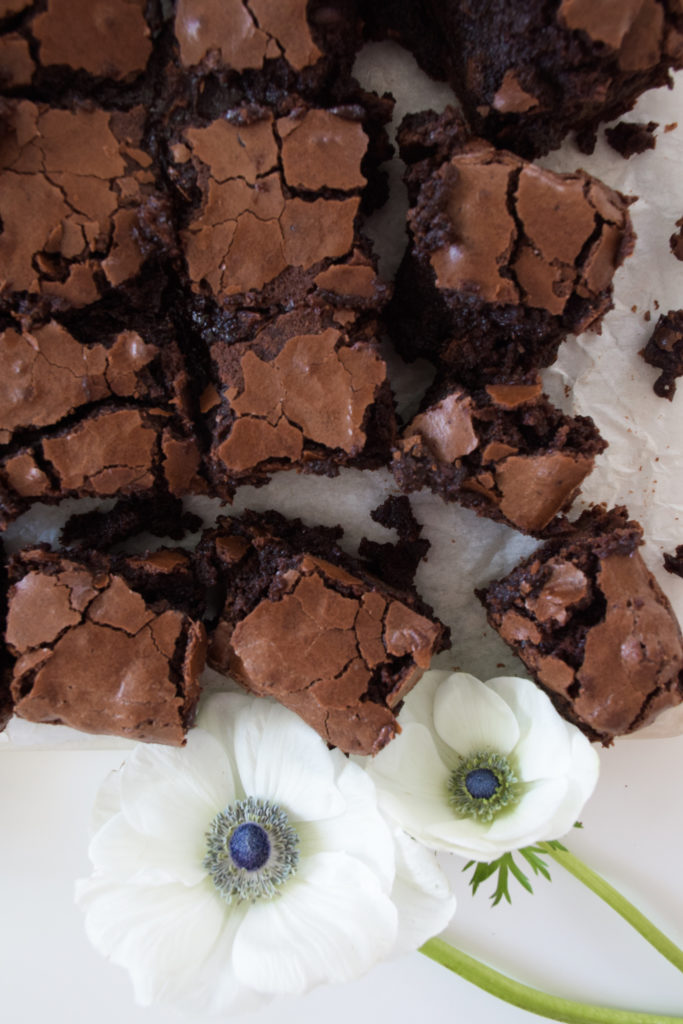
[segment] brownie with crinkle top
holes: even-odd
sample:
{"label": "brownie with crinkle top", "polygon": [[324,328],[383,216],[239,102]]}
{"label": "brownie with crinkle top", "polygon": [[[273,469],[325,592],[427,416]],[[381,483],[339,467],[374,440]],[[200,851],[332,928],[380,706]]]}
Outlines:
{"label": "brownie with crinkle top", "polygon": [[612,307],[612,280],[616,270],[633,249],[635,237],[628,212],[629,199],[582,171],[557,175],[472,135],[454,110],[449,107],[440,115],[429,112],[407,116],[397,134],[401,154],[407,165],[409,247],[398,273],[389,319],[395,341],[406,357],[422,356],[451,366],[466,385],[522,373],[551,363],[564,336],[599,327],[604,313]]}
{"label": "brownie with crinkle top", "polygon": [[638,97],[646,90],[669,85],[671,71],[683,67],[683,5],[680,0],[497,0],[479,3],[468,0],[372,0],[364,6],[370,35],[393,36],[413,51],[428,72],[451,83],[475,132],[530,159],[557,147],[566,135],[574,132],[583,151],[591,153],[599,123],[614,120],[633,107]]}
{"label": "brownie with crinkle top", "polygon": [[0,5],[0,18],[12,18],[4,32],[0,29],[0,86],[7,89],[31,86],[39,92],[81,89],[85,93],[98,89],[130,86],[144,75],[153,50],[153,36],[160,26],[160,16],[155,10],[157,4],[147,0],[4,0]]}
{"label": "brownie with crinkle top", "polygon": [[190,415],[190,387],[184,359],[174,336],[173,326],[161,318],[154,326],[123,311],[104,320],[79,315],[68,325],[54,318],[35,321],[6,318],[0,336],[0,354],[4,365],[13,369],[0,380],[0,518],[5,525],[36,501],[54,504],[66,496],[106,497],[156,492],[177,495],[206,488],[198,476],[200,454]]}
{"label": "brownie with crinkle top", "polygon": [[304,88],[318,91],[335,79],[348,73],[357,50],[361,44],[361,23],[357,10],[357,0],[176,0],[173,28],[176,45],[176,59],[182,70],[205,76],[215,75],[232,86],[239,80],[248,87],[260,77],[289,92]]}
{"label": "brownie with crinkle top", "polygon": [[565,522],[553,536],[505,578],[493,582],[477,593],[487,611],[488,620],[523,662],[553,701],[559,712],[592,738],[608,745],[615,736],[628,733],[646,724],[660,712],[683,701],[683,640],[673,609],[637,550],[642,543],[641,525],[628,519],[626,508],[607,510],[598,507],[584,511],[575,523]]}
{"label": "brownie with crinkle top", "polygon": [[239,484],[263,482],[273,471],[287,469],[336,475],[341,465],[375,469],[387,462],[396,431],[393,398],[388,382],[386,365],[379,352],[374,321],[364,324],[336,320],[334,307],[313,308],[303,307],[259,323],[244,341],[214,342],[210,348],[215,380],[201,398],[212,437],[208,460],[213,488],[229,500]]}
{"label": "brownie with crinkle top", "polygon": [[533,534],[541,533],[556,515],[567,510],[578,492],[581,483],[592,470],[596,456],[607,446],[590,417],[565,415],[543,395],[540,378],[530,377],[515,381],[502,381],[472,391],[455,382],[437,382],[425,397],[417,415],[405,427],[394,451],[391,468],[399,488],[409,493],[426,486],[447,501],[455,501],[521,531]]}
{"label": "brownie with crinkle top", "polygon": [[196,296],[194,324],[210,318],[211,305],[229,313],[244,310],[275,313],[302,301],[357,310],[379,309],[388,300],[388,287],[379,280],[370,241],[362,234],[360,212],[369,177],[373,177],[380,154],[372,141],[378,132],[384,137],[383,121],[390,116],[390,104],[383,104],[378,126],[375,112],[364,107],[361,93],[358,102],[327,108],[290,96],[284,106],[243,105],[232,109],[221,109],[211,120],[195,118],[173,128],[169,140],[169,174],[176,187],[181,230],[180,237],[190,294]]}
{"label": "brownie with crinkle top", "polygon": [[221,610],[210,638],[209,663],[219,671],[228,673],[250,692],[262,696],[271,696],[300,715],[328,742],[348,753],[371,754],[380,750],[401,730],[395,717],[403,698],[429,666],[432,655],[447,647],[447,630],[412,590],[397,590],[369,575],[359,560],[346,557],[336,544],[341,531],[306,527],[299,521],[288,521],[276,513],[248,513],[240,518],[220,518],[216,528],[206,532],[200,550],[207,582],[220,588]]}
{"label": "brownie with crinkle top", "polygon": [[164,195],[157,187],[152,157],[144,145],[147,115],[141,104],[123,112],[80,103],[67,108],[53,107],[27,99],[7,100],[0,152],[0,287],[4,297],[30,297],[48,302],[55,308],[86,307],[108,292],[138,277],[147,258],[168,248],[173,239],[160,237],[169,233]]}
{"label": "brownie with crinkle top", "polygon": [[206,631],[200,620],[204,605],[187,553],[168,549],[141,556],[109,558],[99,553],[52,552],[44,545],[17,553],[10,561],[10,583],[5,641],[15,660],[10,687],[16,715],[33,722],[68,725],[84,732],[121,736],[136,740],[182,745],[193,721],[200,690],[199,680],[206,654]]}

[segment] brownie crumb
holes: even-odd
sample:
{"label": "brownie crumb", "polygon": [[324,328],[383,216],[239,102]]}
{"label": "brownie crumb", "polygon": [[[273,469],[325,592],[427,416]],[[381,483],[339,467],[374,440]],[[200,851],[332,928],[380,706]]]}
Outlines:
{"label": "brownie crumb", "polygon": [[182,500],[172,495],[163,497],[158,495],[153,498],[134,496],[121,498],[110,511],[95,510],[70,516],[60,534],[60,543],[66,547],[105,550],[143,531],[157,537],[167,537],[180,542],[187,533],[197,532],[203,525],[201,518],[195,514],[183,511]]}
{"label": "brownie crumb", "polygon": [[676,390],[676,378],[683,375],[683,308],[660,315],[652,335],[641,353],[647,363],[663,371],[653,385],[653,389],[658,396],[672,401]]}
{"label": "brownie crumb", "polygon": [[623,157],[627,159],[634,155],[655,149],[656,143],[655,131],[659,126],[657,122],[629,122],[621,121],[614,127],[606,129],[605,135],[610,146]]}
{"label": "brownie crumb", "polygon": [[674,554],[668,553],[664,553],[663,558],[665,569],[669,572],[683,578],[683,544],[677,546]]}
{"label": "brownie crumb", "polygon": [[431,545],[429,541],[420,537],[422,526],[415,517],[409,499],[404,495],[399,496],[391,495],[379,507],[370,513],[372,519],[386,528],[396,530],[399,540],[395,543],[378,543],[363,537],[360,546],[360,554],[367,563],[369,571],[383,579],[392,586],[400,589],[411,590],[414,586],[415,574],[420,563],[426,556]]}
{"label": "brownie crumb", "polygon": [[683,216],[676,221],[677,231],[672,234],[669,240],[670,249],[672,253],[678,260],[683,261]]}

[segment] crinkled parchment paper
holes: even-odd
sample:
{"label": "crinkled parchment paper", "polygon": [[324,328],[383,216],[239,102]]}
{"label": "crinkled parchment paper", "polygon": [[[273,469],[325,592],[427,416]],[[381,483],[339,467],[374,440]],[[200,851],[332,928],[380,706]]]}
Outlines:
{"label": "crinkled parchment paper", "polygon": [[[616,274],[614,308],[605,318],[601,335],[587,334],[566,341],[556,364],[544,373],[549,396],[568,413],[592,415],[610,445],[587,480],[572,515],[589,503],[625,504],[644,529],[647,540],[644,556],[683,622],[683,581],[663,570],[662,554],[683,542],[683,380],[672,403],[655,396],[651,387],[658,373],[639,357],[660,312],[683,307],[683,266],[670,252],[668,240],[683,212],[683,74],[679,73],[674,90],[662,89],[646,94],[626,119],[659,122],[656,149],[624,161],[600,136],[594,155],[583,156],[570,141],[541,162],[558,172],[584,168],[618,190],[639,196],[631,211],[638,237],[634,254]],[[537,545],[533,540],[424,492],[412,496],[413,509],[432,547],[417,577],[420,592],[452,630],[453,648],[436,659],[441,667],[459,667],[485,678],[502,673],[527,673],[489,626],[472,589],[509,570]],[[364,535],[382,541],[394,536],[370,520],[370,512],[395,490],[389,471],[365,472],[346,470],[333,480],[280,472],[265,488],[241,488],[232,510],[276,508],[285,514],[345,528],[345,544],[353,550]],[[392,43],[368,46],[359,56],[356,73],[366,87],[396,96],[395,126],[408,111],[432,108],[438,110],[455,101],[448,87],[430,82],[417,68],[412,57]],[[372,218],[368,228],[382,257],[382,272],[390,277],[401,258],[407,202],[401,181],[402,165],[396,158],[389,169],[392,193],[390,204]],[[129,747],[127,741],[82,735],[64,727],[35,725],[14,718],[0,737],[0,744],[30,747]],[[67,513],[62,509],[35,507],[6,532],[10,551],[37,539],[55,541]],[[407,365],[389,354],[392,379],[401,412],[413,410],[433,372],[425,363]],[[683,710],[673,709],[637,735],[671,735],[683,732]],[[221,510],[219,501],[195,498],[187,503],[208,525]],[[96,502],[65,502],[68,513],[95,506]],[[211,687],[225,685],[223,679],[207,669],[206,682]],[[137,548],[160,546],[158,539],[142,540]],[[679,127],[663,130],[680,119]]]}

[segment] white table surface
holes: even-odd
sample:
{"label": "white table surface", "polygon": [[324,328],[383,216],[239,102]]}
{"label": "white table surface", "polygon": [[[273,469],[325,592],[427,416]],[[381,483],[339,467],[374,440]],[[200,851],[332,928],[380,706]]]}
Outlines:
{"label": "white table surface", "polygon": [[[28,751],[1,749],[0,756],[2,843],[0,850],[0,975],[3,1020],[15,1024],[76,1024],[92,1020],[100,1024],[171,1024],[191,1019],[170,1008],[136,1008],[126,973],[96,954],[85,937],[81,914],[73,902],[73,880],[88,873],[87,832],[90,806],[100,782],[126,755],[121,751]],[[510,906],[490,907],[483,889],[472,899],[459,871],[464,862],[452,856],[443,862],[459,893],[459,906],[447,935],[455,944],[524,982],[562,996],[635,1010],[683,1015],[683,977],[612,911],[556,865],[551,865],[553,882],[538,881],[533,897],[518,889]],[[624,740],[601,754],[602,778],[583,816],[584,830],[574,830],[567,841],[573,850],[626,894],[673,939],[683,945],[683,886],[681,882],[683,737],[658,740]],[[431,1017],[466,1024],[528,1024],[541,1018],[504,1004],[416,953],[376,967],[367,977],[345,986],[317,990],[301,1000],[279,1000],[255,1014],[230,1018],[236,1024],[307,1024],[374,1020],[378,1012],[395,1024]]]}

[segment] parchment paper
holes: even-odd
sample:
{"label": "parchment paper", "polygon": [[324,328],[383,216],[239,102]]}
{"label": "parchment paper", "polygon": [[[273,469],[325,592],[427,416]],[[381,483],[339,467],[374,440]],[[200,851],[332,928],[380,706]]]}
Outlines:
{"label": "parchment paper", "polygon": [[[673,403],[656,397],[651,387],[658,374],[639,357],[660,313],[683,306],[683,266],[670,252],[668,240],[683,212],[683,73],[679,73],[674,90],[662,89],[646,94],[626,119],[659,122],[656,149],[624,161],[600,136],[595,152],[587,158],[570,141],[540,162],[557,171],[572,171],[581,166],[616,189],[639,196],[631,211],[638,238],[634,254],[615,275],[614,309],[605,317],[601,335],[585,334],[564,343],[557,363],[543,374],[546,390],[553,401],[569,413],[592,415],[609,444],[575,504],[572,517],[590,503],[624,504],[643,526],[647,540],[643,555],[683,622],[683,581],[663,570],[662,554],[683,542],[683,378]],[[506,673],[529,674],[488,625],[472,589],[510,570],[537,542],[423,491],[410,499],[432,548],[418,572],[417,587],[452,631],[453,648],[434,661],[441,667],[459,667],[483,678]],[[370,520],[369,513],[395,490],[389,471],[365,472],[345,470],[334,480],[281,472],[264,488],[241,488],[231,510],[274,508],[310,522],[345,526],[345,546],[353,551],[363,536],[382,541],[394,536]],[[430,82],[407,53],[391,42],[367,46],[358,57],[356,73],[366,87],[396,96],[395,126],[409,110],[440,109],[456,100],[447,86]],[[404,247],[407,202],[401,181],[402,165],[396,158],[389,167],[392,199],[367,225],[380,255],[383,275],[392,276]],[[60,726],[39,726],[14,718],[0,737],[0,746],[106,748],[129,747],[125,740],[88,736]],[[39,539],[54,542],[67,515],[96,506],[96,501],[68,501],[60,509],[35,507],[7,530],[6,541],[9,551]],[[414,410],[434,371],[424,363],[407,365],[386,351],[400,412]],[[683,732],[683,708],[670,710],[637,736],[673,735]],[[186,504],[210,525],[217,513],[231,511],[212,499],[191,499]],[[231,685],[208,669],[204,679],[210,688]],[[157,538],[141,538],[136,549],[161,546]],[[680,126],[664,132],[664,127],[680,120]],[[190,537],[183,543],[191,547],[197,539]]]}

